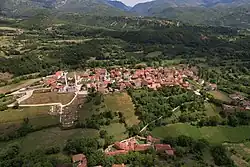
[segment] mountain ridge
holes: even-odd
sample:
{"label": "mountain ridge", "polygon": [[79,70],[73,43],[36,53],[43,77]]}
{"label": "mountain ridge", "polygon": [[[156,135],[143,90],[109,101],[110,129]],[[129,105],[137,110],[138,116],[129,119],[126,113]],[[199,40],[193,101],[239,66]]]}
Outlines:
{"label": "mountain ridge", "polygon": [[132,7],[125,5],[123,2],[114,0],[108,0],[107,2],[113,6],[121,10],[125,11],[129,11]]}
{"label": "mountain ridge", "polygon": [[134,6],[131,10],[132,12],[137,13],[141,15],[149,16],[151,15],[150,11],[155,10],[161,11],[162,10],[169,8],[191,7],[213,8],[220,7],[237,7],[250,4],[250,1],[248,0],[156,0],[154,1],[147,2],[143,3],[140,3]]}
{"label": "mountain ridge", "polygon": [[61,12],[66,12],[81,13],[99,15],[127,15],[126,10],[123,10],[111,3],[107,0],[1,0],[0,4],[1,8],[0,7],[0,12],[9,15],[20,16],[25,15],[29,15],[26,13],[33,13],[37,10],[44,9],[53,10]]}

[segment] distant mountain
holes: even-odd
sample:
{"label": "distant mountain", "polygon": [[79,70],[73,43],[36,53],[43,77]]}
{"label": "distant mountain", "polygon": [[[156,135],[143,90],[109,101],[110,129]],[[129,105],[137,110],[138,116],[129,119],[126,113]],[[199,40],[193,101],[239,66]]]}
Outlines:
{"label": "distant mountain", "polygon": [[177,20],[188,23],[193,24],[205,24],[207,25],[243,27],[246,28],[250,27],[250,0],[157,0],[149,2],[142,3],[135,5],[130,11],[138,14],[142,16],[148,16],[161,17],[173,20]]}
{"label": "distant mountain", "polygon": [[81,13],[99,15],[127,15],[124,11],[112,4],[106,0],[0,0],[0,6],[1,6],[0,10],[10,15],[17,15],[19,16],[28,15],[32,14],[38,10],[43,9],[47,9],[55,11]]}
{"label": "distant mountain", "polygon": [[166,8],[173,7],[188,7],[201,6],[203,4],[202,1],[203,0],[156,0],[154,1],[147,2],[143,3],[140,3],[134,6],[131,10],[133,12],[143,15],[150,15],[149,11],[155,9],[162,10]]}
{"label": "distant mountain", "polygon": [[112,4],[112,6],[124,11],[128,11],[133,7],[127,6],[123,3],[119,1],[107,1],[111,6]]}
{"label": "distant mountain", "polygon": [[141,3],[140,3],[134,6],[131,10],[132,12],[137,13],[141,15],[151,16],[153,15],[152,13],[153,11],[157,11],[157,13],[159,13],[169,8],[184,8],[189,7],[187,8],[194,7],[212,8],[221,7],[237,7],[250,4],[250,0],[157,0],[149,2]]}

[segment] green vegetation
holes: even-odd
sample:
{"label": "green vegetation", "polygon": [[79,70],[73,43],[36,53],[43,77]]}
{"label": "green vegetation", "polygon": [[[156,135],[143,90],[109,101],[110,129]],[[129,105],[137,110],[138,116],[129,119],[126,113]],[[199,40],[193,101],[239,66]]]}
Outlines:
{"label": "green vegetation", "polygon": [[123,113],[123,114],[125,118],[126,124],[129,126],[135,125],[139,123],[139,121],[136,116],[135,113],[134,106],[131,97],[126,93],[115,93],[117,94],[107,95],[104,98],[104,102],[107,108],[111,109],[112,111],[119,112]]}
{"label": "green vegetation", "polygon": [[124,139],[128,137],[127,130],[125,126],[123,125],[125,124],[119,123],[111,123],[111,124],[107,126],[103,126],[101,129],[105,130],[106,132],[107,130],[107,134],[114,137],[114,140],[118,141]]}
{"label": "green vegetation", "polygon": [[46,106],[47,107],[30,107],[15,109],[10,109],[0,112],[0,123],[4,123],[13,122],[23,121],[24,118],[28,118],[30,119],[34,118],[47,116],[50,108]]}
{"label": "green vegetation", "polygon": [[2,147],[6,145],[6,144],[18,142],[20,144],[21,148],[21,152],[30,152],[37,149],[41,149],[56,146],[60,147],[61,149],[63,148],[66,141],[72,138],[88,136],[98,136],[98,131],[90,129],[75,129],[71,130],[63,131],[59,128],[51,128],[47,129],[31,133],[24,137],[16,140],[11,141],[7,143],[1,143]]}
{"label": "green vegetation", "polygon": [[227,143],[223,144],[232,154],[231,158],[232,158],[237,166],[241,166],[245,167],[249,166],[250,156],[249,148],[250,144],[249,146],[249,141],[245,141],[247,142],[239,143]]}
{"label": "green vegetation", "polygon": [[209,116],[219,116],[220,111],[221,109],[214,104],[212,103],[206,102],[205,105],[205,113]]}
{"label": "green vegetation", "polygon": [[210,91],[209,94],[210,94],[216,99],[218,99],[224,102],[230,103],[232,101],[226,93],[219,91]]}
{"label": "green vegetation", "polygon": [[246,134],[250,131],[250,127],[248,126],[231,127],[225,126],[209,127],[205,127],[199,128],[191,125],[185,124],[171,124],[173,125],[168,125],[164,127],[158,127],[154,129],[153,128],[152,134],[154,135],[162,138],[170,136],[171,137],[176,137],[182,135],[190,136],[191,137],[197,139],[205,139],[210,142],[213,143],[234,142],[241,142],[249,138],[250,137]]}
{"label": "green vegetation", "polygon": [[[136,113],[139,117],[139,118],[143,123],[145,125],[150,122],[159,119],[159,120],[155,122],[150,124],[150,127],[159,126],[163,125],[165,122],[161,120],[166,119],[168,123],[170,116],[170,121],[176,119],[177,119],[177,122],[191,122],[197,120],[197,118],[204,116],[204,110],[205,110],[203,97],[195,95],[193,92],[177,86],[173,87],[164,87],[156,91],[145,88],[136,90],[130,90],[128,91],[131,96],[136,108]],[[177,109],[180,108],[181,113],[177,114],[178,113]]]}

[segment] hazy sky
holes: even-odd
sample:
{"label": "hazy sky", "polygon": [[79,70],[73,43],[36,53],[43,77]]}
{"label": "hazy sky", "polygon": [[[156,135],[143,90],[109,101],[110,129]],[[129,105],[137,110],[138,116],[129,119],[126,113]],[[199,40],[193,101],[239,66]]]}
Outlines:
{"label": "hazy sky", "polygon": [[150,1],[151,0],[120,0],[127,5],[132,6],[133,6],[138,3]]}

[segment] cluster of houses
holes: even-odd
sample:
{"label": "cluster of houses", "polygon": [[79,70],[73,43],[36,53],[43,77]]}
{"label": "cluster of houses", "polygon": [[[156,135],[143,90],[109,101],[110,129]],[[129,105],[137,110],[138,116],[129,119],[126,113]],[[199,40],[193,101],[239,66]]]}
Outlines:
{"label": "cluster of houses", "polygon": [[250,100],[249,100],[246,98],[240,93],[236,92],[237,93],[231,94],[229,96],[232,100],[230,104],[223,104],[223,110],[228,113],[231,113],[237,111],[241,111],[250,110]]}
{"label": "cluster of houses", "polygon": [[[105,154],[109,156],[112,156],[122,154],[126,154],[131,151],[145,151],[150,149],[154,149],[158,152],[164,152],[168,155],[174,155],[174,151],[170,144],[160,144],[160,139],[154,138],[152,136],[148,136],[146,139],[146,144],[140,144],[138,141],[138,137],[134,137],[124,140],[120,142],[115,142],[112,146],[105,150]],[[140,137],[140,141],[142,139],[145,139]]]}
{"label": "cluster of houses", "polygon": [[50,86],[51,90],[51,91],[55,91],[61,93],[72,92],[76,92],[79,88],[77,83],[78,81],[75,74],[75,77],[67,77],[67,74],[69,73],[62,71],[57,71],[54,75],[50,76],[49,76],[46,78],[44,78],[44,83],[46,86]]}
{"label": "cluster of houses", "polygon": [[[138,136],[134,137],[118,142],[116,142],[112,145],[108,147],[105,151],[105,155],[108,156],[113,156],[122,154],[126,154],[130,152],[136,152],[145,151],[150,149],[154,149],[158,152],[165,153],[166,155],[173,156],[174,154],[174,149],[168,144],[160,144],[160,139],[151,137],[150,135],[146,138]],[[71,157],[74,164],[76,164],[76,167],[87,167],[87,159],[85,155],[83,154],[78,154]],[[115,164],[111,167],[124,167],[127,165],[123,164]],[[140,144],[139,141],[143,141],[142,140],[146,142],[146,144]]]}
{"label": "cluster of houses", "polygon": [[190,78],[198,80],[198,78],[191,69],[187,68],[164,68],[162,67],[158,68],[146,67],[148,68],[140,69],[114,68],[110,70],[98,68],[94,69],[89,69],[84,72],[81,76],[81,80],[86,83],[86,88],[88,89],[92,88],[100,92],[105,93],[116,91],[121,91],[129,87],[135,88],[139,88],[145,86],[152,89],[156,89],[165,86],[172,86],[177,85],[181,86],[185,88],[189,88],[190,87],[189,83],[184,78]]}
{"label": "cluster of houses", "polygon": [[103,93],[107,93],[117,91],[121,91],[129,87],[134,88],[140,88],[144,86],[155,90],[163,86],[173,86],[178,85],[185,88],[190,88],[190,83],[184,78],[191,78],[198,81],[199,79],[191,69],[186,67],[174,67],[170,68],[162,67],[157,68],[147,67],[148,68],[138,69],[116,68],[106,70],[108,69],[100,68],[88,69],[84,72],[73,77],[67,77],[68,72],[60,71],[56,72],[55,74],[44,79],[45,85],[50,86],[53,91],[62,92],[75,92],[79,89],[79,85],[81,85],[81,90],[95,89],[95,90]]}

